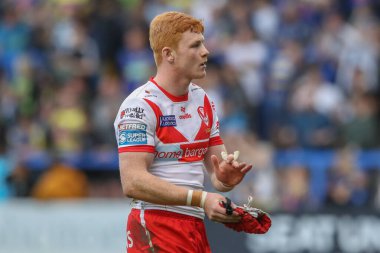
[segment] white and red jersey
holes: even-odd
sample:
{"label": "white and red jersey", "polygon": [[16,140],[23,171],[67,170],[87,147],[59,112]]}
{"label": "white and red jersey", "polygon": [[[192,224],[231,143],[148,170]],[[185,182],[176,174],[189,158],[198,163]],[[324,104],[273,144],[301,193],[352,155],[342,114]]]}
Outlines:
{"label": "white and red jersey", "polygon": [[[215,109],[204,90],[198,86],[191,83],[187,94],[179,97],[171,95],[152,79],[137,89],[126,98],[122,104],[116,117],[114,125],[118,146],[118,152],[149,152],[154,153],[154,160],[152,166],[148,169],[150,173],[173,184],[199,190],[203,189],[205,169],[203,164],[204,156],[210,146],[224,144],[219,135],[219,124]],[[140,208],[143,204],[145,209],[151,209],[166,210],[202,218],[205,216],[202,208],[183,206],[167,206],[138,201],[134,201],[135,208]]]}

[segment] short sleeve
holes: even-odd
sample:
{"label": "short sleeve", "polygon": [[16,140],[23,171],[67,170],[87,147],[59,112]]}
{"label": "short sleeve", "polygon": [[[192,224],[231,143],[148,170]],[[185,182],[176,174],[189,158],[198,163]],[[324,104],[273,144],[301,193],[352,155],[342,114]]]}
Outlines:
{"label": "short sleeve", "polygon": [[155,153],[155,138],[156,118],[151,108],[143,99],[133,98],[131,99],[127,98],[121,106],[114,122],[115,133],[117,141],[119,153],[128,152],[146,152]]}
{"label": "short sleeve", "polygon": [[213,102],[214,101],[211,101],[212,115],[213,118],[211,130],[209,144],[211,146],[222,145],[223,143],[223,141],[221,137],[220,138],[219,125],[219,121],[216,110],[215,105]]}

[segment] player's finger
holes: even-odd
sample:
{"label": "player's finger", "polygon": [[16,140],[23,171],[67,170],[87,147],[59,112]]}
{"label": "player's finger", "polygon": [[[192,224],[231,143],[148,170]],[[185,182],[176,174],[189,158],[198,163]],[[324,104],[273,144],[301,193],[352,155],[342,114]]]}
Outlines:
{"label": "player's finger", "polygon": [[221,213],[214,213],[211,217],[210,219],[217,222],[239,222],[241,220],[241,216],[239,216],[235,211],[233,215],[228,215]]}
{"label": "player's finger", "polygon": [[246,168],[247,163],[245,162],[241,162],[243,163],[238,163],[238,165],[234,168],[236,168],[241,171],[245,166]]}
{"label": "player's finger", "polygon": [[234,158],[233,154],[229,154],[227,157],[226,162],[230,164],[232,164],[233,160],[234,162]]}
{"label": "player's finger", "polygon": [[216,218],[211,218],[212,221],[222,223],[238,223],[241,219],[239,216],[237,219],[225,218],[218,217]]}
{"label": "player's finger", "polygon": [[241,217],[239,216],[235,218],[231,218],[231,216],[226,216],[222,218],[221,217],[220,222],[225,223],[236,223],[240,221],[241,219]]}
{"label": "player's finger", "polygon": [[[238,213],[234,211],[230,214],[227,214],[227,210],[225,206],[226,202],[228,202],[228,201],[227,197],[226,200],[219,200],[218,206],[216,206],[213,213],[210,218],[212,220],[218,222],[224,223],[229,222],[234,222],[232,223],[239,222],[241,218],[241,217]],[[229,201],[230,205],[231,211],[235,208],[236,208],[236,205],[234,203],[230,202]]]}
{"label": "player's finger", "polygon": [[246,173],[250,171],[252,169],[253,165],[248,165],[243,168],[241,170],[242,173]]}

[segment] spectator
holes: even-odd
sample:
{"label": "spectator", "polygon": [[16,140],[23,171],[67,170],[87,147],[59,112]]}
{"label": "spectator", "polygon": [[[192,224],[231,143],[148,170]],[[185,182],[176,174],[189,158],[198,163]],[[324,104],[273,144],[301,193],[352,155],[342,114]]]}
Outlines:
{"label": "spectator", "polygon": [[82,198],[87,196],[88,192],[88,184],[86,176],[81,171],[64,164],[59,163],[55,164],[41,176],[34,187],[32,191],[32,197],[42,200],[63,199],[78,198]]}
{"label": "spectator", "polygon": [[50,111],[49,120],[54,147],[57,152],[64,152],[68,153],[81,151],[84,147],[85,141],[84,137],[87,130],[88,116],[83,103],[84,101],[83,97],[85,94],[85,81],[81,78],[73,78],[67,82],[64,86],[60,88],[56,98],[56,106]]}
{"label": "spectator", "polygon": [[291,165],[284,168],[279,169],[279,193],[280,209],[290,212],[294,212],[298,210],[309,210],[311,206],[309,195],[309,184],[310,176],[308,172],[307,168],[302,165]]}
{"label": "spectator", "polygon": [[0,201],[7,199],[11,196],[11,191],[8,185],[7,180],[9,174],[11,170],[11,167],[9,159],[7,159],[5,146],[6,148],[5,127],[1,124],[1,120],[0,123]]}
{"label": "spectator", "polygon": [[[294,129],[297,134],[297,141],[300,146],[306,148],[330,148],[334,146],[336,142],[335,135],[336,137],[336,128],[331,119],[325,112],[337,108],[338,104],[329,105],[324,100],[323,104],[317,100],[320,99],[320,94],[328,84],[323,83],[318,68],[313,67],[308,70],[304,76],[300,78],[294,91],[290,99],[290,113],[289,117],[290,125]],[[340,102],[339,101],[332,101],[335,103]]]}
{"label": "spectator", "polygon": [[344,144],[349,144],[358,146],[364,149],[377,148],[380,144],[379,142],[380,138],[379,125],[379,121],[377,117],[378,113],[378,109],[375,95],[368,92],[364,94],[359,94],[354,97],[351,102],[352,104],[352,115],[348,117],[346,121],[343,122],[341,131]]}
{"label": "spectator", "polygon": [[22,17],[15,7],[11,2],[7,2],[4,9],[4,13],[0,21],[0,67],[4,69],[5,76],[7,80],[11,81],[17,76],[17,72],[14,67],[14,64],[17,62],[18,58],[24,54],[27,48],[29,41],[30,37],[30,29],[29,25],[23,22],[21,18]]}
{"label": "spectator", "polygon": [[112,149],[114,142],[113,126],[114,116],[114,112],[118,110],[119,106],[125,97],[122,91],[121,81],[117,75],[111,73],[103,74],[97,89],[96,95],[92,103],[90,110],[90,115],[91,122],[90,126],[93,134],[94,145],[99,146],[105,147],[109,149]]}
{"label": "spectator", "polygon": [[330,207],[342,208],[359,207],[365,207],[369,201],[369,196],[368,179],[367,175],[356,166],[355,159],[355,151],[349,148],[345,148],[340,150],[330,171],[328,182],[328,187],[326,205]]}
{"label": "spectator", "polygon": [[139,25],[141,26],[135,25],[137,26],[133,26],[124,32],[124,42],[123,47],[118,54],[118,66],[122,75],[123,87],[124,94],[128,94],[138,87],[142,83],[146,80],[153,75],[154,69],[154,60],[150,49],[148,43],[146,36],[147,32],[145,26]]}

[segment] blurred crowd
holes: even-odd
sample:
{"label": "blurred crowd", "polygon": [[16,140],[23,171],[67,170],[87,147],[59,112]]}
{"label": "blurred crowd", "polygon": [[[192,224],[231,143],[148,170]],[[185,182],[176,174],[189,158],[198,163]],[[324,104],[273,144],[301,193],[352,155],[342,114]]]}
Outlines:
{"label": "blurred crowd", "polygon": [[207,78],[195,81],[206,90],[218,109],[222,136],[230,150],[241,150],[241,159],[254,164],[254,169],[239,187],[229,194],[237,203],[245,202],[248,195],[253,195],[258,206],[271,210],[295,211],[328,208],[361,208],[380,209],[380,2],[375,0],[187,0],[1,0],[0,5],[0,200],[24,197],[47,199],[74,197],[122,197],[117,165],[116,142],[113,126],[114,118],[123,99],[133,90],[154,75],[155,65],[148,39],[149,22],[158,13],[171,10],[188,12],[204,21],[206,45],[210,53],[207,69]]}

